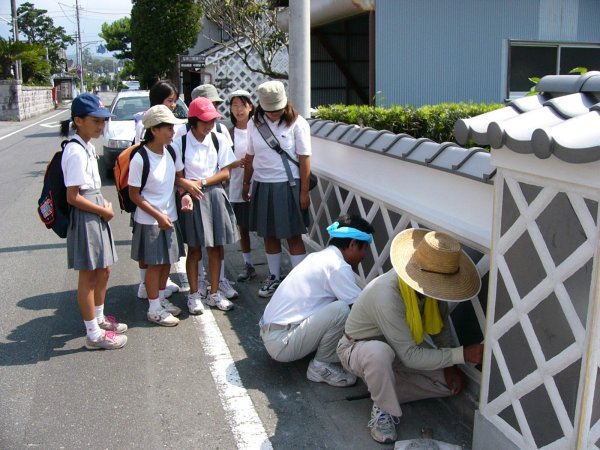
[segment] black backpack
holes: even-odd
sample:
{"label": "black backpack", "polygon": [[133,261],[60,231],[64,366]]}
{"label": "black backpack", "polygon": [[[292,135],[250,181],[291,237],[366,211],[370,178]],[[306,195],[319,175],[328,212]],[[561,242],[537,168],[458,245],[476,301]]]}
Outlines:
{"label": "black backpack", "polygon": [[71,142],[80,143],[75,139],[63,140],[61,143],[61,150],[55,153],[48,165],[44,177],[44,182],[41,194],[38,203],[38,213],[42,221],[48,229],[52,229],[59,237],[66,238],[70,219],[69,216],[71,208],[67,201],[67,189],[65,185],[61,163],[64,149],[67,144]]}

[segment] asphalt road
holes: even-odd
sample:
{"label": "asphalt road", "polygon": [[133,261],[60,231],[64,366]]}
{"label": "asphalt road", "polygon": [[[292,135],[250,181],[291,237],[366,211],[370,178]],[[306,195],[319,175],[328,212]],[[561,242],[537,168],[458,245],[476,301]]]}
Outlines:
{"label": "asphalt road", "polygon": [[[77,273],[67,270],[65,241],[44,228],[37,215],[36,208],[46,164],[59,146],[58,121],[68,117],[67,110],[50,112],[20,123],[0,122],[0,238],[1,311],[0,330],[0,449],[232,449],[236,448],[287,449],[372,449],[392,448],[374,443],[366,427],[371,406],[370,399],[347,400],[347,396],[363,396],[368,393],[362,382],[346,390],[306,381],[305,373],[309,358],[290,364],[274,363],[265,351],[256,325],[267,302],[255,294],[266,271],[266,261],[259,241],[254,239],[254,256],[261,279],[235,284],[240,293],[235,309],[227,313],[214,310],[199,317],[188,316],[183,293],[175,294],[172,300],[184,309],[179,327],[163,328],[146,322],[147,303],[136,298],[138,276],[137,265],[129,257],[130,236],[129,215],[117,213],[112,225],[120,260],[113,266],[105,310],[129,325],[127,347],[116,351],[87,351],[84,346],[84,328],[76,303]],[[407,405],[399,430],[401,439],[418,438],[422,427],[432,428],[436,438],[470,447],[470,427],[443,402],[433,400]],[[242,256],[235,245],[226,249],[226,268],[231,280],[242,267]],[[103,193],[119,210],[113,180],[103,180]],[[93,143],[101,154],[100,140]]]}

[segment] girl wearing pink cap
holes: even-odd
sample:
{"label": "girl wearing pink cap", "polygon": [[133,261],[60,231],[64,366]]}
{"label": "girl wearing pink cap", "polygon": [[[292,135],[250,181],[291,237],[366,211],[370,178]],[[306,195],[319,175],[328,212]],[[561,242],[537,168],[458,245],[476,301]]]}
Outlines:
{"label": "girl wearing pink cap", "polygon": [[[221,117],[210,100],[199,96],[191,102],[188,115],[189,130],[186,135],[174,141],[173,146],[176,153],[177,186],[187,195],[191,196],[193,201],[193,211],[180,214],[184,241],[188,246],[186,270],[190,288],[188,299],[188,307],[191,314],[201,314],[203,310],[202,299],[208,305],[223,310],[229,310],[234,306],[219,290],[222,249],[224,245],[235,243],[239,238],[234,212],[221,183],[230,178],[229,166],[237,160],[228,141],[221,133],[212,133],[216,118]],[[198,263],[201,257],[201,247],[206,247],[208,255],[208,263],[211,287],[209,294],[198,288]]]}

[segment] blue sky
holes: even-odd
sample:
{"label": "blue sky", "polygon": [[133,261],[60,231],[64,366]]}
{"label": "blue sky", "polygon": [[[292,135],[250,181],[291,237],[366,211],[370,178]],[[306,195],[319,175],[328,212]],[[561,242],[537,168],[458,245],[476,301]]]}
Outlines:
{"label": "blue sky", "polygon": [[[131,0],[79,0],[80,16],[80,25],[83,42],[97,41],[101,40],[98,35],[104,22],[110,23],[122,17],[129,16],[131,9]],[[29,0],[37,9],[46,9],[56,25],[63,26],[68,34],[75,36],[77,31],[75,5],[75,0]],[[11,21],[11,0],[3,0],[0,9],[0,17]],[[4,20],[0,20],[0,36],[6,39],[12,36],[12,25],[7,24]],[[27,0],[16,0],[17,7]],[[67,49],[68,54],[74,53],[74,48]],[[90,44],[89,49],[95,49],[98,45]]]}

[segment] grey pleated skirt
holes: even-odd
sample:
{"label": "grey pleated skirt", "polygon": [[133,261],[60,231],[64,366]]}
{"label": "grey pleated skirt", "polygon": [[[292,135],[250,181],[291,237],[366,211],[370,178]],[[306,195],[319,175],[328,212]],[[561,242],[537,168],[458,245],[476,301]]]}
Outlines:
{"label": "grey pleated skirt", "polygon": [[172,264],[178,261],[180,257],[185,256],[185,251],[179,223],[177,220],[173,222],[173,228],[166,230],[161,230],[158,225],[147,225],[138,223],[134,223],[131,249],[131,258],[136,261],[142,261],[149,265],[155,265]]}
{"label": "grey pleated skirt", "polygon": [[[254,180],[251,195],[249,229],[256,232],[261,237],[273,237],[279,239],[286,239],[306,233],[309,223],[309,209],[300,211],[299,205],[295,199],[300,197],[299,188],[299,180],[295,180],[297,185],[292,188],[288,182],[267,183]],[[294,196],[292,189],[296,190],[296,196]]]}
{"label": "grey pleated skirt", "polygon": [[[111,266],[118,260],[110,225],[97,214],[84,211],[78,208],[71,208],[69,228],[67,232],[67,248],[68,268],[78,270],[93,270],[106,268]],[[79,191],[82,196],[98,205],[104,205],[104,199],[99,189]]]}
{"label": "grey pleated skirt", "polygon": [[237,223],[241,228],[249,229],[250,219],[250,202],[232,202],[231,204],[233,208],[235,215]]}
{"label": "grey pleated skirt", "polygon": [[193,199],[193,212],[179,212],[184,242],[193,247],[215,247],[234,243],[239,240],[239,234],[233,209],[221,184],[203,187],[204,197],[200,200]]}

